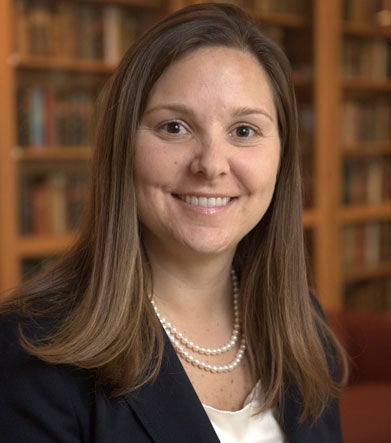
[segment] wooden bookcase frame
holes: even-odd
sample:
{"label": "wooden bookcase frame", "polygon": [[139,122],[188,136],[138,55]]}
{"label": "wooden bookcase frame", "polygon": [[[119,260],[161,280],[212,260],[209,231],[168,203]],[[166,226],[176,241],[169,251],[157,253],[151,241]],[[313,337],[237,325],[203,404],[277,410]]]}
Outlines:
{"label": "wooden bookcase frame", "polygon": [[[344,79],[340,73],[342,43],[346,35],[361,33],[363,36],[384,35],[383,31],[373,30],[370,26],[364,27],[344,23],[342,19],[342,0],[313,0],[313,21],[312,25],[314,74],[311,87],[316,121],[313,137],[314,144],[313,165],[315,179],[314,184],[314,205],[304,211],[304,227],[311,231],[314,238],[313,267],[316,278],[317,293],[326,309],[337,309],[343,306],[343,282],[357,278],[357,273],[363,273],[362,269],[350,274],[342,269],[341,230],[344,225],[362,221],[382,220],[391,221],[391,204],[344,207],[341,202],[343,184],[342,173],[344,157],[344,145],[341,138],[342,101],[344,92],[347,88],[380,90],[391,96],[391,80],[369,82],[364,79]],[[20,262],[22,257],[43,256],[59,252],[73,240],[71,234],[60,237],[32,237],[20,238],[17,232],[18,193],[17,164],[20,154],[25,161],[39,161],[39,152],[25,148],[22,153],[15,150],[16,140],[15,93],[15,77],[12,62],[12,0],[3,0],[0,4],[0,101],[2,108],[0,125],[0,294],[17,284],[20,274]],[[285,26],[294,22],[294,26],[305,26],[306,19],[299,16],[270,13],[268,17],[269,23],[278,26]],[[391,155],[391,140],[378,143],[370,143],[369,147],[387,156]],[[391,276],[391,267],[388,262],[368,273],[368,277]],[[176,10],[190,1],[178,0],[166,0],[161,7],[167,11]],[[89,154],[76,148],[68,155],[82,159]],[[142,0],[118,0],[111,3],[124,4],[143,4]],[[60,151],[52,150],[53,159],[60,159],[67,155]],[[85,70],[100,70],[99,66],[86,65]],[[81,69],[79,65],[63,67],[69,69]],[[110,3],[109,0],[93,0],[98,3]]]}

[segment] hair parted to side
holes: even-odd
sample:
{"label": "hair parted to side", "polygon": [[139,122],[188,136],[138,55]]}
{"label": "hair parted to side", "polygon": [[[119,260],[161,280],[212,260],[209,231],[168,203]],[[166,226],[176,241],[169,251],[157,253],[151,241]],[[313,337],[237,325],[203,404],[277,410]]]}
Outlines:
{"label": "hair parted to side", "polygon": [[269,79],[277,111],[281,146],[280,167],[273,199],[263,219],[239,244],[234,263],[241,280],[241,309],[251,369],[257,379],[261,379],[265,397],[265,408],[278,406],[288,385],[296,386],[303,405],[302,419],[309,417],[316,418],[339,391],[339,381],[331,377],[327,359],[336,347],[342,354],[342,375],[346,374],[344,355],[333,335],[318,313],[309,295],[303,246],[301,186],[298,152],[298,117],[289,64],[283,52],[237,7],[219,4],[200,4],[189,6],[167,17],[147,31],[128,51],[106,86],[100,99],[92,177],[90,200],[78,241],[54,268],[21,287],[13,299],[5,304],[1,310],[18,309],[24,316],[52,314],[56,320],[52,335],[34,343],[21,334],[23,345],[28,351],[49,362],[73,364],[85,368],[94,368],[100,382],[113,395],[134,391],[141,385],[154,379],[159,371],[163,350],[162,332],[148,299],[151,288],[151,275],[140,238],[133,175],[135,135],[151,89],[166,68],[185,54],[205,46],[225,46],[251,53],[263,67]]}

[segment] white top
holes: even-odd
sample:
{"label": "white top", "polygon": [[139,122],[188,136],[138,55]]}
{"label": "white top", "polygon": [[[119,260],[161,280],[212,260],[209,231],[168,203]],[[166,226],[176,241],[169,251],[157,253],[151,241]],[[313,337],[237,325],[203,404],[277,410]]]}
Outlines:
{"label": "white top", "polygon": [[259,381],[250,395],[251,399],[242,409],[234,412],[219,410],[207,405],[203,405],[210,420],[221,443],[282,443],[286,442],[284,435],[275,417],[272,409],[267,410],[263,413],[254,415],[260,409],[262,398],[262,393]]}

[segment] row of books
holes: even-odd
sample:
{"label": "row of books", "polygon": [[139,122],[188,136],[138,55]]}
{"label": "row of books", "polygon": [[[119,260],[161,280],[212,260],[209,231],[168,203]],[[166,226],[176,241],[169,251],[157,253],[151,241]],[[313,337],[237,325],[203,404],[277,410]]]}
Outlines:
{"label": "row of books", "polygon": [[341,59],[342,74],[346,76],[360,76],[379,79],[387,79],[391,74],[391,58],[390,45],[388,41],[384,39],[365,40],[361,39],[346,38],[343,43],[342,50],[342,61]]}
{"label": "row of books", "polygon": [[[215,0],[216,3],[224,3],[233,4],[240,7],[248,8],[252,11],[256,11],[262,13],[275,13],[273,12],[292,14],[306,14],[310,12],[311,8],[311,0]],[[194,3],[195,1],[187,0],[186,4]]]}
{"label": "row of books", "polygon": [[88,193],[88,180],[87,173],[81,170],[70,171],[59,171],[47,173],[37,173],[21,174],[20,179],[20,231],[22,235],[60,235],[77,228],[82,213],[85,206]]}
{"label": "row of books", "polygon": [[391,222],[373,222],[362,224],[345,226],[342,230],[341,237],[342,243],[342,257],[344,269],[348,270],[352,270],[363,267],[370,267],[378,265],[382,263],[391,261]]}
{"label": "row of books", "polygon": [[64,88],[43,85],[27,86],[20,85],[17,91],[17,115],[18,145],[23,146],[41,147],[46,146],[84,146],[88,144],[91,134],[92,118],[98,89],[87,89],[68,86]]}
{"label": "row of books", "polygon": [[311,1],[307,0],[263,0],[261,1],[257,0],[253,0],[251,6],[252,9],[257,11],[264,12],[275,12],[293,14],[308,14],[311,10]]}
{"label": "row of books", "polygon": [[391,104],[388,97],[380,98],[367,97],[369,98],[363,98],[349,99],[345,101],[342,106],[342,140],[347,143],[361,141],[383,141],[391,139],[391,128],[390,124],[391,118]]}
{"label": "row of books", "polygon": [[387,277],[385,278],[375,279],[351,283],[346,285],[344,293],[344,304],[347,309],[365,310],[374,311],[391,312],[391,277]]}
{"label": "row of books", "polygon": [[102,60],[110,64],[116,63],[138,35],[149,22],[150,14],[143,13],[141,9],[132,9],[113,4],[98,4],[74,2],[63,0],[56,1],[46,0],[14,0],[16,15],[16,51],[22,56],[45,56],[75,59]]}
{"label": "row of books", "polygon": [[315,115],[313,105],[300,99],[298,106],[299,116],[300,136],[301,148],[304,150],[308,150],[313,143],[313,139],[315,124]]}
{"label": "row of books", "polygon": [[343,203],[348,205],[353,204],[378,204],[388,200],[391,201],[391,163],[386,161],[382,157],[366,159],[358,158],[346,160],[344,164],[343,177],[343,188],[344,192],[343,199]]}
{"label": "row of books", "polygon": [[389,26],[391,22],[391,0],[344,0],[343,5],[343,15],[344,19],[355,23],[372,25],[374,24],[382,26]]}
{"label": "row of books", "polygon": [[301,29],[263,24],[262,30],[281,47],[283,48],[292,66],[293,70],[297,73],[305,74],[309,76],[313,74],[313,63],[312,46],[311,42],[312,40],[311,29],[307,28]]}

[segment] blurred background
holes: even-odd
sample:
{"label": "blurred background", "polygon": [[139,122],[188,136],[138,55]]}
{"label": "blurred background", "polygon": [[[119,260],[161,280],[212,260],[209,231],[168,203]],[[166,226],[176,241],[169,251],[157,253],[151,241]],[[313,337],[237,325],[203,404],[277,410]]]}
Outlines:
{"label": "blurred background", "polygon": [[[340,403],[345,443],[391,443],[391,94],[391,0],[238,0],[229,2],[243,7],[259,22],[266,33],[283,47],[292,65],[299,106],[304,200],[303,222],[311,284],[326,310],[331,325],[346,347],[352,360],[352,376]],[[0,0],[0,297],[6,297],[17,284],[50,264],[70,246],[76,235],[88,192],[88,180],[96,99],[102,86],[112,73],[125,50],[139,34],[159,18],[191,2],[182,0]]]}
{"label": "blurred background", "polygon": [[[232,3],[244,7],[285,50],[292,64],[300,111],[301,131],[301,151],[304,193],[304,227],[312,285],[325,307],[387,311],[391,310],[391,44],[391,0],[238,0]],[[184,0],[2,0],[0,10],[0,292],[3,296],[20,281],[32,275],[52,261],[72,243],[87,194],[88,168],[91,155],[91,136],[94,126],[93,111],[97,95],[126,49],[139,34],[158,18],[191,2]]]}

